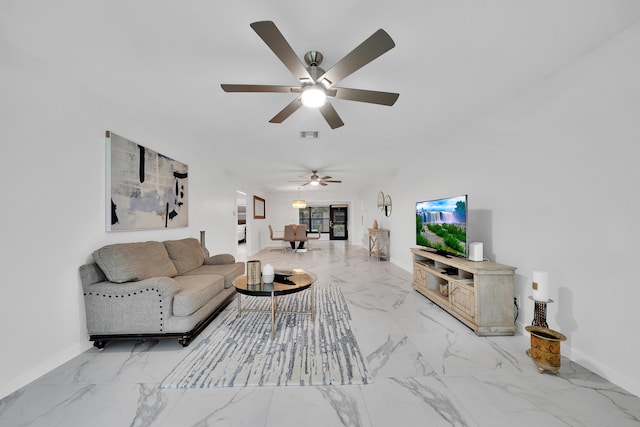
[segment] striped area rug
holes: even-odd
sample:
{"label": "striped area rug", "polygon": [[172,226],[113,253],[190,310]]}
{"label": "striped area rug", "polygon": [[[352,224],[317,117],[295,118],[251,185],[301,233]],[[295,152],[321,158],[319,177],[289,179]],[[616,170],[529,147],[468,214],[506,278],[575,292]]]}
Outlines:
{"label": "striped area rug", "polygon": [[[338,286],[334,285],[319,286],[315,285],[315,321],[307,314],[277,314],[275,340],[271,340],[271,313],[244,312],[240,319],[236,317],[235,302],[232,310],[225,310],[222,324],[196,346],[167,376],[161,383],[160,388],[205,388],[239,386],[292,386],[366,384],[372,382],[364,359],[350,325],[350,315],[346,301]],[[310,302],[310,292],[307,290],[278,298],[278,311],[308,311]],[[270,310],[270,297],[250,297],[242,295],[243,307]]]}

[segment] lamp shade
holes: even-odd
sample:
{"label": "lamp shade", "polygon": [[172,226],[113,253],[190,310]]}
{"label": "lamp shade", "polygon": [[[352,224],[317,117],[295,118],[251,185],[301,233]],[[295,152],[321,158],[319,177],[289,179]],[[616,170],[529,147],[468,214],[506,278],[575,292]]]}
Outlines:
{"label": "lamp shade", "polygon": [[301,208],[306,208],[306,201],[301,199],[297,199],[292,202],[292,207],[300,209]]}

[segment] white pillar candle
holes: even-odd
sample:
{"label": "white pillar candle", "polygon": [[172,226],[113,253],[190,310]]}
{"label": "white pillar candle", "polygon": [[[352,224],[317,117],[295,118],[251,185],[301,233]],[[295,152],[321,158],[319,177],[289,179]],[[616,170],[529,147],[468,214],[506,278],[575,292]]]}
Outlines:
{"label": "white pillar candle", "polygon": [[532,277],[532,281],[533,299],[540,302],[549,302],[549,292],[548,273],[541,271],[533,271]]}

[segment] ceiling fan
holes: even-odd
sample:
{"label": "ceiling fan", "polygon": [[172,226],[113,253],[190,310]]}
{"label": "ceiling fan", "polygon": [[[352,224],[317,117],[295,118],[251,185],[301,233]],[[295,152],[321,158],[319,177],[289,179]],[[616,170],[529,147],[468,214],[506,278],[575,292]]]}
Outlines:
{"label": "ceiling fan", "polygon": [[303,64],[276,26],[272,21],[260,21],[249,24],[289,70],[299,82],[298,86],[275,85],[221,84],[222,89],[226,92],[287,92],[301,94],[286,106],[268,122],[273,123],[281,123],[303,105],[317,108],[332,129],[345,125],[332,105],[327,101],[326,97],[392,106],[400,95],[395,93],[336,87],[337,83],[394,47],[395,43],[385,31],[380,29],[359,45],[327,71],[320,68],[323,56],[320,52],[314,51],[307,52],[304,56],[307,67]]}
{"label": "ceiling fan", "polygon": [[[315,186],[319,185],[326,186],[330,183],[341,183],[341,180],[332,180],[332,176],[327,176],[321,177],[317,174],[318,170],[312,170],[312,175],[308,176],[309,177],[304,176],[300,176],[301,179],[302,177],[305,181],[301,186],[309,185],[310,184]],[[301,182],[299,181],[290,181],[293,182]]]}

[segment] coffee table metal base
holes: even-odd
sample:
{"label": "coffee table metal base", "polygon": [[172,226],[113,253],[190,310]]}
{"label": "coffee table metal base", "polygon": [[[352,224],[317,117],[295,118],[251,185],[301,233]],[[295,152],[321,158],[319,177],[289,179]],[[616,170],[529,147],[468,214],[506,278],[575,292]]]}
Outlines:
{"label": "coffee table metal base", "polygon": [[271,312],[271,340],[275,340],[275,319],[277,313],[284,314],[303,314],[311,316],[311,321],[313,322],[315,317],[314,308],[315,304],[314,297],[314,286],[312,283],[307,290],[310,292],[310,307],[309,311],[277,311],[277,296],[274,290],[271,291],[271,310],[258,309],[254,308],[242,308],[242,293],[237,293],[238,300],[237,317],[241,316],[243,312]]}

